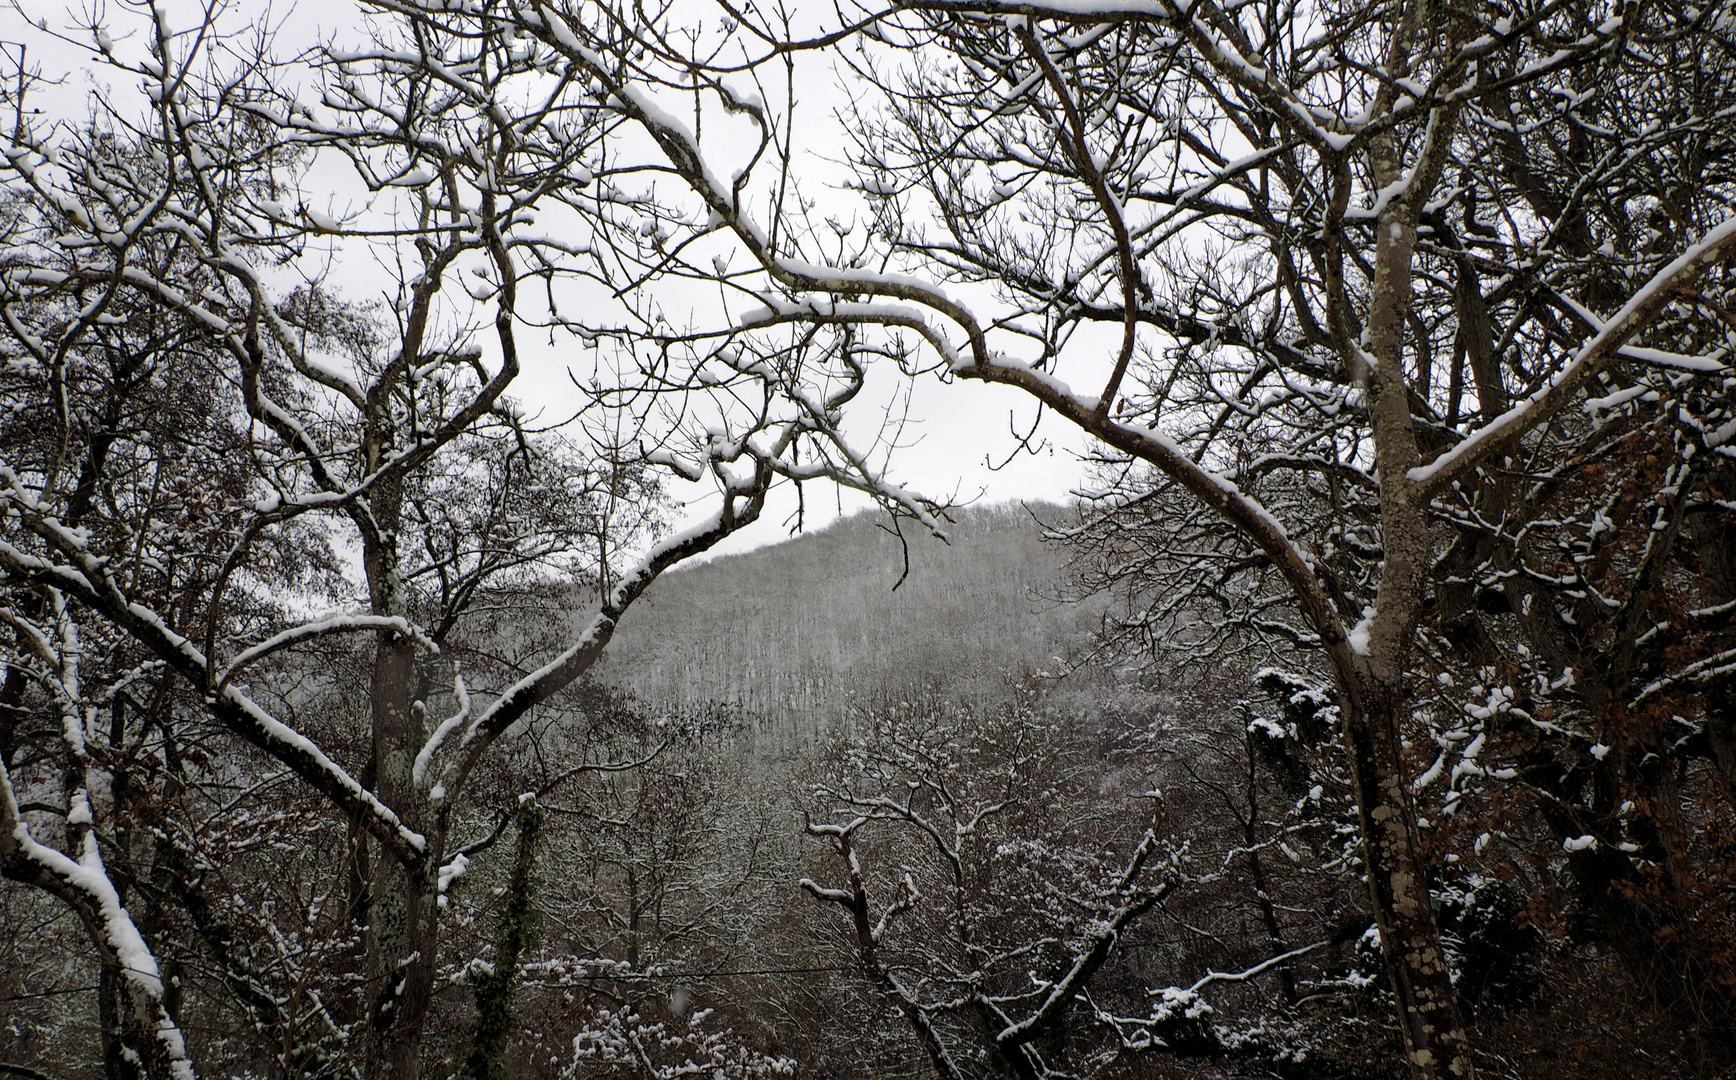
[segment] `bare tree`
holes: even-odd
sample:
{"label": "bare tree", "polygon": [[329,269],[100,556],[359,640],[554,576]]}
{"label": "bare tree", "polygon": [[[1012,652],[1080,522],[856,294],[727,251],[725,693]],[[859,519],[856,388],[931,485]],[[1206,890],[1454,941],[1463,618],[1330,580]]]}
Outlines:
{"label": "bare tree", "polygon": [[[9,80],[0,304],[9,395],[0,486],[6,721],[0,789],[0,862],[7,876],[50,891],[84,920],[120,1009],[110,1061],[128,1074],[192,1076],[195,1062],[180,1022],[181,981],[161,964],[157,902],[180,904],[222,956],[233,943],[176,828],[127,836],[141,810],[172,824],[191,784],[220,807],[226,760],[189,772],[185,724],[223,731],[229,752],[262,754],[272,784],[285,771],[350,827],[348,912],[358,927],[366,1016],[327,1016],[332,1036],[364,1047],[324,1066],[380,1077],[415,1077],[440,960],[443,890],[467,848],[456,831],[480,769],[510,729],[594,664],[626,610],[662,571],[756,520],[776,476],[846,475],[893,506],[924,512],[854,457],[811,465],[798,451],[840,439],[828,415],[852,389],[789,400],[776,363],[800,365],[809,343],[799,337],[745,359],[705,403],[631,350],[619,376],[588,380],[595,430],[611,432],[600,461],[534,433],[508,394],[524,365],[524,327],[551,328],[566,342],[632,342],[656,321],[633,276],[666,238],[637,224],[665,213],[653,192],[624,190],[648,169],[620,125],[636,116],[638,21],[571,24],[559,48],[587,57],[579,66],[491,11],[379,4],[380,20],[301,65],[274,63],[258,30],[230,37],[215,16],[188,27],[153,2],[128,26],[92,22],[69,31],[123,81],[145,87],[137,101],[101,95],[84,126],[35,119],[30,71]],[[451,663],[466,642],[454,627],[507,583],[568,573],[601,599],[571,635],[522,668]],[[657,468],[717,484],[716,512],[683,531],[660,537]],[[388,270],[384,306],[355,305],[320,287],[320,261],[372,255]],[[336,154],[349,162],[368,207],[348,211],[306,173]],[[309,649],[352,634],[370,643],[358,665],[309,672]],[[227,987],[256,1012],[282,1006],[237,959]],[[328,707],[346,693],[360,705],[360,745],[345,746]],[[625,80],[626,97],[596,94],[596,72]],[[303,1070],[293,1046],[279,1068]]]}
{"label": "bare tree", "polygon": [[[6,249],[0,280],[9,369],[38,423],[6,432],[7,723],[0,861],[81,912],[125,999],[129,1037],[153,1074],[190,1069],[171,989],[110,871],[116,743],[172,757],[123,690],[139,681],[279,763],[353,825],[367,929],[369,1075],[412,1077],[435,974],[454,810],[505,731],[594,662],[625,610],[659,572],[755,519],[773,480],[846,482],[934,529],[933,506],[880,478],[890,442],[849,437],[874,371],[1011,386],[1096,438],[1152,515],[1164,597],[1141,625],[1204,656],[1217,647],[1295,656],[1328,683],[1361,832],[1361,857],[1410,1068],[1420,1078],[1476,1072],[1430,899],[1429,829],[1413,792],[1438,781],[1404,747],[1412,724],[1458,757],[1452,779],[1498,780],[1456,718],[1512,716],[1509,676],[1558,688],[1583,667],[1619,706],[1560,729],[1559,754],[1604,729],[1623,737],[1558,787],[1540,759],[1529,776],[1587,881],[1648,873],[1696,823],[1629,807],[1625,784],[1660,806],[1680,789],[1652,763],[1689,744],[1728,786],[1729,575],[1730,341],[1730,6],[1136,4],[919,0],[851,11],[834,30],[802,38],[791,14],[724,5],[722,22],[683,21],[674,7],[510,0],[487,4],[379,0],[370,32],[321,51],[315,70],[275,69],[207,24],[180,32],[155,8],[131,37],[91,21],[81,40],[147,92],[143,115],[106,99],[89,128],[33,129],[20,78],[8,81]],[[512,494],[536,445],[505,395],[521,366],[526,326],[618,350],[615,369],[582,378],[609,446],[636,452],[595,469],[606,504],[644,463],[716,480],[723,506],[709,524],[654,544],[638,569],[613,569],[608,538],[585,576],[609,588],[580,636],[475,702],[456,671],[433,678],[439,619],[513,567],[532,520]],[[266,680],[310,641],[369,634],[365,745],[348,761],[285,719],[295,697]],[[218,379],[202,484],[174,489],[175,468],[135,431],[157,355],[192,365],[184,339]],[[855,212],[820,210],[799,156],[798,85],[832,57],[848,69]],[[389,302],[372,315],[281,284],[280,268],[372,244],[391,252]],[[261,565],[266,551],[307,552],[313,540],[361,551],[363,610],[310,620],[290,585],[343,580],[341,558]],[[1420,686],[1462,646],[1500,660],[1522,640],[1536,657],[1447,700]],[[302,171],[338,154],[373,201],[352,215]],[[451,521],[432,512],[443,477],[491,488]],[[176,515],[211,523],[190,540],[155,516],[162,489]],[[89,516],[106,490],[122,494],[103,529]],[[1627,477],[1633,501],[1598,491],[1610,474]],[[1203,628],[1175,618],[1181,601],[1213,615]],[[504,450],[463,464],[472,437]],[[594,539],[570,513],[555,528]]]}
{"label": "bare tree", "polygon": [[[1181,855],[1159,836],[1161,814],[1155,811],[1143,831],[1126,808],[1139,794],[1105,788],[1094,735],[1024,700],[987,715],[921,695],[872,710],[861,738],[843,741],[814,784],[806,830],[835,856],[837,884],[801,881],[813,898],[842,908],[842,932],[859,973],[874,993],[901,1016],[937,1075],[950,1080],[973,1076],[1052,1077],[1101,1068],[1114,1060],[1124,1041],[1121,1030],[1083,1006],[1126,997],[1097,976],[1118,960],[1116,945],[1185,878]],[[1201,1026],[1167,1017],[1144,1024],[1147,1039],[1158,1030],[1182,1051]]]}
{"label": "bare tree", "polygon": [[[730,14],[775,66],[804,46],[831,47],[853,67],[853,159],[868,221],[815,222],[795,196],[760,211],[745,199],[750,171],[725,182],[696,134],[628,90],[627,108],[734,239],[758,276],[724,275],[758,300],[718,334],[791,326],[834,340],[835,371],[870,358],[1013,387],[1154,474],[1221,524],[1231,552],[1283,590],[1253,630],[1312,649],[1333,685],[1362,828],[1367,881],[1414,1076],[1473,1076],[1475,1068],[1430,905],[1428,865],[1401,735],[1415,699],[1419,625],[1436,598],[1440,522],[1497,496],[1497,475],[1554,452],[1584,406],[1666,372],[1676,385],[1718,386],[1727,373],[1725,262],[1736,244],[1723,171],[1654,192],[1632,182],[1634,163],[1676,141],[1701,165],[1725,159],[1730,111],[1722,105],[1730,40],[1726,9],[1687,7],[1353,5],[1063,4],[920,0],[853,12],[838,34],[795,43],[786,26],[734,7]],[[668,81],[719,94],[769,133],[791,125],[691,62]],[[540,5],[512,17],[578,64],[571,19]],[[1695,415],[1707,461],[1730,455],[1723,404]],[[789,150],[771,141],[764,169],[789,169]],[[1188,572],[1235,572],[1220,556]],[[1698,656],[1666,678],[1694,678]],[[669,272],[705,273],[672,258]]]}

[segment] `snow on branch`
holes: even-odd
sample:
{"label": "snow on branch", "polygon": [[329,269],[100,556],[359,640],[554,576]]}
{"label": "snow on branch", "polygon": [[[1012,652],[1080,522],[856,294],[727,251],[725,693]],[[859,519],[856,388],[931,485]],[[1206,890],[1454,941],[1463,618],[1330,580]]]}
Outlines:
{"label": "snow on branch", "polygon": [[[453,668],[453,691],[458,711],[440,723],[417,754],[412,771],[413,783],[419,787],[425,784],[429,765],[448,736],[469,718],[472,710],[472,704],[467,685],[458,666],[454,661]],[[430,798],[439,801],[432,792]]]}
{"label": "snow on branch", "polygon": [[[158,963],[132,919],[104,865],[94,830],[84,829],[77,860],[36,840],[22,815],[6,764],[0,759],[0,865],[9,877],[36,878],[38,883],[68,898],[86,913],[104,951],[115,958],[126,987],[142,1013],[152,1018],[148,1023],[157,1044],[156,1050],[177,1080],[194,1080],[195,1074],[181,1030],[163,1004],[164,982]],[[87,792],[82,787],[73,794],[68,820],[90,820]]]}
{"label": "snow on branch", "polygon": [[[470,720],[453,759],[439,775],[444,796],[455,795],[488,746],[536,705],[548,699],[590,669],[612,637],[621,615],[664,570],[708,549],[758,518],[774,474],[772,461],[743,446],[714,449],[711,463],[715,472],[724,464],[719,454],[753,457],[755,466],[748,479],[725,480],[722,506],[708,519],[657,542],[632,570],[622,575],[609,598],[577,639],[542,667],[522,677]],[[424,747],[431,760],[435,750]],[[448,733],[436,732],[443,742]],[[424,778],[429,764],[422,763]]]}
{"label": "snow on branch", "polygon": [[1647,699],[1674,686],[1686,683],[1707,685],[1736,674],[1736,649],[1730,649],[1697,660],[1669,675],[1650,682],[1633,698],[1630,707],[1636,708]]}
{"label": "snow on branch", "polygon": [[1544,386],[1427,464],[1409,469],[1410,498],[1420,503],[1433,498],[1453,482],[1471,472],[1487,458],[1559,412],[1590,381],[1620,355],[1628,340],[1651,324],[1675,298],[1676,294],[1706,270],[1736,254],[1736,215],[1711,230],[1670,263],[1654,274],[1611,319],[1606,320],[1576,354]]}
{"label": "snow on branch", "polygon": [[220,694],[243,668],[267,655],[294,644],[329,634],[377,631],[393,633],[410,638],[424,648],[436,653],[440,651],[438,645],[426,636],[424,632],[406,619],[396,616],[379,616],[362,613],[354,613],[333,616],[300,625],[284,631],[238,654],[216,678],[216,692]]}
{"label": "snow on branch", "polygon": [[208,680],[210,666],[204,653],[190,639],[172,629],[160,614],[129,599],[112,577],[104,560],[92,554],[76,534],[14,497],[7,500],[32,531],[60,547],[73,564],[59,563],[27,553],[0,539],[0,567],[49,582],[114,621],[142,645],[197,686],[214,687],[207,703],[214,716],[237,734],[293,769],[301,778],[345,810],[358,815],[368,828],[398,859],[413,860],[426,850],[426,841],[310,739],[282,722],[231,684],[218,691]]}
{"label": "snow on branch", "polygon": [[402,861],[412,861],[427,851],[427,839],[404,824],[397,814],[332,759],[311,739],[280,721],[232,685],[211,703],[217,714],[231,728],[296,771],[303,779],[344,808],[362,811],[360,816],[374,834]]}
{"label": "snow on branch", "polygon": [[1296,958],[1326,946],[1329,942],[1321,941],[1271,957],[1240,972],[1230,973],[1210,971],[1190,986],[1184,993],[1190,995],[1195,995],[1209,985],[1219,982],[1244,982]]}
{"label": "snow on branch", "polygon": [[1155,820],[1147,830],[1118,882],[1118,889],[1124,896],[1122,903],[1106,918],[1098,920],[1085,939],[1086,947],[1077,953],[1067,972],[1050,986],[1041,1005],[1027,1017],[1006,1027],[994,1037],[1001,1046],[1020,1046],[1033,1040],[1060,1020],[1065,1011],[1087,986],[1109,957],[1124,930],[1167,896],[1174,886],[1172,881],[1164,880],[1151,887],[1138,887],[1135,882],[1158,845]]}

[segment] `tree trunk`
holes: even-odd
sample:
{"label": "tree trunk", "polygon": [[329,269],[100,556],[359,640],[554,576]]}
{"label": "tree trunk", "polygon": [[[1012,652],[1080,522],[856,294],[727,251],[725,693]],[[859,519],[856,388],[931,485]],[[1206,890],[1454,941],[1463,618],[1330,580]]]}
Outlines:
{"label": "tree trunk", "polygon": [[136,1080],[140,1075],[136,1053],[126,1043],[123,1032],[124,994],[123,977],[116,963],[103,962],[99,974],[98,1003],[100,1038],[105,1080]]}
{"label": "tree trunk", "polygon": [[[1474,1079],[1475,1069],[1434,917],[1410,785],[1401,750],[1400,725],[1405,716],[1415,633],[1429,592],[1434,543],[1425,509],[1413,495],[1407,473],[1420,458],[1405,369],[1405,335],[1413,303],[1415,246],[1422,193],[1434,187],[1443,159],[1439,154],[1415,161],[1407,175],[1395,140],[1384,135],[1371,141],[1367,162],[1379,185],[1396,185],[1404,177],[1407,194],[1390,202],[1377,218],[1373,275],[1360,349],[1348,299],[1338,282],[1332,322],[1344,357],[1367,390],[1379,488],[1383,563],[1374,609],[1359,628],[1362,641],[1334,651],[1334,661],[1343,701],[1344,737],[1355,784],[1369,890],[1404,1037],[1408,1068],[1415,1080]],[[1388,58],[1403,67],[1402,51]]]}
{"label": "tree trunk", "polygon": [[[439,840],[430,834],[427,799],[416,790],[413,773],[414,756],[427,736],[424,704],[416,698],[416,642],[391,632],[379,636],[371,685],[372,773],[375,794],[406,826],[429,836],[429,849],[417,864],[407,864],[381,850],[373,868],[366,940],[370,1022],[366,1071],[371,1080],[415,1080],[418,1074],[420,1041],[430,1002],[436,966],[439,928],[437,900],[429,869],[441,856]],[[403,497],[401,481],[395,478],[379,483],[371,509],[379,531],[365,542],[364,559],[374,614],[404,617],[407,606],[396,547]]]}
{"label": "tree trunk", "polygon": [[[416,1080],[421,1036],[431,996],[438,942],[437,902],[424,865],[408,866],[382,852],[373,869],[367,943],[372,1033],[368,1076],[382,1080]],[[427,821],[411,775],[416,747],[425,735],[423,706],[412,700],[415,683],[415,644],[395,635],[381,635],[372,689],[373,731],[377,794],[409,827],[426,833]]]}
{"label": "tree trunk", "polygon": [[1368,883],[1386,969],[1403,1026],[1407,1061],[1413,1076],[1471,1078],[1475,1073],[1433,912],[1414,806],[1403,766],[1397,723],[1406,702],[1401,688],[1366,684],[1344,710],[1343,734],[1356,788]]}

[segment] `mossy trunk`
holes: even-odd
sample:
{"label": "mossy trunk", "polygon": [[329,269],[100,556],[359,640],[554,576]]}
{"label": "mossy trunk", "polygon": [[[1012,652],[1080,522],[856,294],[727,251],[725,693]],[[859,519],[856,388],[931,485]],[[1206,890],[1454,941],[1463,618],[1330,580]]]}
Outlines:
{"label": "mossy trunk", "polygon": [[505,1058],[514,1022],[512,1007],[524,955],[536,948],[540,940],[540,913],[535,903],[535,867],[545,815],[533,796],[524,796],[517,811],[517,847],[505,894],[501,897],[492,970],[479,973],[473,980],[477,1013],[476,1028],[463,1073],[472,1080],[510,1080]]}

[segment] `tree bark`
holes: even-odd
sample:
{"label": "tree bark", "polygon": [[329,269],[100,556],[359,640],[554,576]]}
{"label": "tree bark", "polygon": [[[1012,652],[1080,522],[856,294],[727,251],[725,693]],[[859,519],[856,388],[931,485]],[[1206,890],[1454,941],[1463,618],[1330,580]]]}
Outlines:
{"label": "tree bark", "polygon": [[1416,1077],[1474,1077],[1475,1071],[1433,912],[1415,810],[1403,763],[1397,725],[1407,697],[1399,686],[1367,685],[1345,704],[1343,737],[1356,791],[1368,884],[1380,936],[1383,959],[1401,1019],[1409,1068]]}
{"label": "tree bark", "polygon": [[[437,958],[439,930],[436,897],[428,868],[440,858],[438,838],[430,834],[427,801],[415,788],[412,762],[426,734],[425,706],[416,699],[416,643],[394,632],[379,635],[370,690],[372,751],[371,768],[376,796],[410,828],[429,837],[430,849],[412,863],[382,851],[373,868],[366,940],[370,1027],[367,1058],[368,1076],[382,1080],[417,1080],[421,1037],[431,999]],[[379,483],[370,505],[376,530],[364,540],[364,562],[374,614],[404,617],[407,607],[397,551],[397,532],[402,520],[402,480],[389,476]]]}

